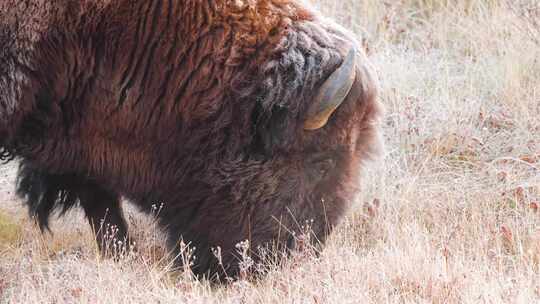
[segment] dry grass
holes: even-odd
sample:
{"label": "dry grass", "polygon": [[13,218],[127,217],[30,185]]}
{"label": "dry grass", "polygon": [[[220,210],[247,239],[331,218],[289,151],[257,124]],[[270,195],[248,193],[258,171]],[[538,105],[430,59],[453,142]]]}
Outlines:
{"label": "dry grass", "polygon": [[[55,236],[41,236],[25,217],[25,212],[13,202],[4,204],[0,222],[0,301],[9,303],[60,302],[97,303],[416,303],[531,303],[540,301],[540,7],[537,1],[409,0],[390,1],[368,0],[329,1],[319,0],[316,4],[358,34],[381,75],[381,97],[387,110],[384,126],[387,150],[384,159],[370,169],[363,181],[365,192],[355,212],[337,231],[320,257],[304,252],[288,260],[282,269],[272,269],[266,279],[256,282],[242,280],[225,287],[215,288],[179,272],[171,272],[159,235],[150,219],[135,214],[130,220],[140,244],[145,244],[140,253],[116,262],[98,259],[86,222],[79,218],[55,222]],[[3,190],[7,202],[14,199]]]}

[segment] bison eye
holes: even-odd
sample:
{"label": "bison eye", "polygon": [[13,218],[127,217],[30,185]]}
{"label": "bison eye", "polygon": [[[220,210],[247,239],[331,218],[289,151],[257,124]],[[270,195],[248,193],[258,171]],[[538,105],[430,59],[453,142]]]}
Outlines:
{"label": "bison eye", "polygon": [[308,178],[311,183],[317,183],[321,181],[326,178],[329,174],[336,166],[336,160],[333,158],[331,153],[316,153],[307,157],[305,161],[305,171]]}
{"label": "bison eye", "polygon": [[286,147],[292,139],[290,134],[295,130],[291,127],[290,127],[287,119],[289,112],[287,108],[275,106],[272,110],[270,114],[259,114],[254,123],[255,129],[255,138],[253,146],[255,152],[267,156],[271,156],[277,151]]}

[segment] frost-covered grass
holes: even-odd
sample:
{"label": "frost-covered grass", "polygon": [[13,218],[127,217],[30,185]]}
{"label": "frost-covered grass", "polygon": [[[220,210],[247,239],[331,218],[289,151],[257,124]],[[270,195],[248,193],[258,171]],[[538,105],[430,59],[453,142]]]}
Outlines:
{"label": "frost-covered grass", "polygon": [[[40,234],[9,192],[12,182],[2,183],[2,195],[7,203],[0,205],[0,302],[13,303],[133,303],[500,303],[532,303],[540,301],[540,6],[536,1],[408,0],[317,0],[316,5],[358,34],[376,67],[381,79],[381,98],[386,108],[384,123],[386,155],[370,168],[362,181],[364,192],[354,212],[338,229],[319,257],[308,251],[293,256],[280,268],[273,268],[267,277],[258,281],[243,280],[221,287],[198,281],[179,271],[172,271],[159,233],[149,218],[132,213],[129,227],[135,232],[140,251],[118,262],[99,258],[86,222],[79,216],[54,222],[54,236]],[[7,167],[6,180],[12,181],[12,170]]]}

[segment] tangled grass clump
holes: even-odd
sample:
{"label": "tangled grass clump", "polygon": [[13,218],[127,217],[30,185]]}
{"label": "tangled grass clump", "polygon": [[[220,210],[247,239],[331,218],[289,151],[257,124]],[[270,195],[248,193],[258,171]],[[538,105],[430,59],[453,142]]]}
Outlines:
{"label": "tangled grass clump", "polygon": [[4,247],[15,246],[21,235],[22,229],[20,225],[12,220],[4,213],[0,212],[0,251]]}

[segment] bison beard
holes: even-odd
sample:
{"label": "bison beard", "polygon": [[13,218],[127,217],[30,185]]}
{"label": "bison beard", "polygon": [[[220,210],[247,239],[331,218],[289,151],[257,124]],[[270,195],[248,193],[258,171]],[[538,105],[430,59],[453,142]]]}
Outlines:
{"label": "bison beard", "polygon": [[[358,192],[359,173],[362,162],[377,152],[379,107],[373,75],[366,58],[348,32],[313,12],[302,3],[290,0],[228,1],[193,1],[163,0],[144,1],[6,0],[0,4],[0,124],[0,159],[16,157],[21,161],[16,191],[26,202],[42,229],[48,228],[48,217],[55,209],[63,213],[79,204],[96,232],[99,245],[105,236],[98,228],[101,222],[117,226],[120,238],[127,237],[127,226],[122,214],[120,198],[124,197],[146,212],[151,212],[153,204],[164,203],[158,221],[167,232],[170,248],[177,248],[180,238],[196,248],[195,273],[237,275],[238,269],[235,244],[247,239],[253,248],[270,245],[292,248],[303,223],[312,220],[313,239],[322,244],[326,237],[343,216]],[[221,247],[223,268],[218,266],[210,248]]]}

